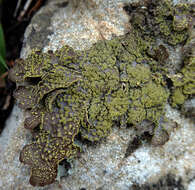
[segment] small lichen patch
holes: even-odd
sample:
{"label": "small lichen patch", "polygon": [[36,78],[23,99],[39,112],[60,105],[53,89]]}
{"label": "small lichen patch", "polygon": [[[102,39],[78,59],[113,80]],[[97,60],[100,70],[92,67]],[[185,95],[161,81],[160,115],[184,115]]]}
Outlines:
{"label": "small lichen patch", "polygon": [[195,49],[195,41],[194,43],[195,36],[195,32],[194,28],[195,22],[193,21],[192,21],[190,30],[189,34],[189,38],[186,43],[184,47],[184,53],[185,51],[183,66],[179,72],[173,75],[171,75],[169,76],[173,83],[173,85],[171,101],[173,107],[177,107],[182,105],[187,99],[191,99],[194,97],[195,93],[195,53],[194,55]]}

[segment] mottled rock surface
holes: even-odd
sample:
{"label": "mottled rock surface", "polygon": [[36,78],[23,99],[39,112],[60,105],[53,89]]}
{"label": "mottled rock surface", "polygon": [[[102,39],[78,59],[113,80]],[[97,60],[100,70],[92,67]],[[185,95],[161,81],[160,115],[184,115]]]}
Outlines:
{"label": "mottled rock surface", "polygon": [[[170,120],[166,127],[170,135],[169,140],[166,144],[159,147],[155,147],[143,142],[137,149],[128,154],[128,145],[136,135],[135,129],[130,128],[120,129],[116,126],[105,141],[92,146],[83,143],[84,150],[79,159],[75,160],[71,169],[67,177],[63,177],[50,186],[42,188],[35,188],[29,185],[29,168],[19,162],[19,153],[22,147],[30,141],[31,135],[29,131],[25,130],[23,125],[24,115],[19,108],[15,107],[10,118],[7,122],[7,126],[1,135],[0,140],[0,189],[56,189],[75,190],[84,189],[88,190],[99,189],[105,190],[116,189],[122,189],[122,190],[149,187],[151,188],[155,184],[159,184],[159,180],[165,179],[162,184],[167,185],[166,179],[168,178],[180,189],[186,189],[193,190],[195,187],[194,179],[195,175],[195,131],[194,124],[190,119],[186,119],[181,113],[167,105],[166,110],[166,115]],[[26,33],[26,38],[22,53],[22,57],[26,57],[32,47],[39,47],[45,50],[52,49],[54,50],[61,47],[65,44],[71,45],[74,49],[80,49],[89,48],[95,41],[105,39],[109,39],[114,35],[121,35],[129,30],[128,17],[122,8],[122,1],[97,1],[87,5],[82,4],[77,8],[73,3],[63,8],[62,6],[64,1],[60,0],[58,1],[52,1],[35,16]],[[37,29],[36,36],[31,32],[32,28]],[[51,23],[46,24],[44,17],[48,22],[48,17],[51,17]],[[41,35],[46,27],[48,33]]]}

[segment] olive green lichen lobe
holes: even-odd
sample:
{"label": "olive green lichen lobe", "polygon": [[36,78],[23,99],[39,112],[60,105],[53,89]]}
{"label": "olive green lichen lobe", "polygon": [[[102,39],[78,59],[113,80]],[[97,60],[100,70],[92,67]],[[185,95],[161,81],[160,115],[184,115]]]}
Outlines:
{"label": "olive green lichen lobe", "polygon": [[189,37],[185,44],[183,48],[184,54],[185,52],[183,59],[183,65],[180,71],[175,74],[171,75],[168,77],[172,80],[173,84],[172,94],[171,101],[173,107],[181,107],[183,104],[187,99],[191,99],[194,97],[195,93],[195,28],[194,30],[195,22],[195,10],[190,24],[189,31]]}
{"label": "olive green lichen lobe", "polygon": [[[30,166],[31,170],[30,183],[34,186],[42,186],[50,184],[54,182],[57,175],[57,170],[59,162],[65,159],[69,160],[77,156],[81,148],[75,143],[75,139],[78,134],[83,138],[93,142],[98,141],[108,136],[116,123],[122,126],[131,125],[137,126],[145,121],[149,121],[157,127],[154,133],[154,144],[163,144],[168,138],[166,132],[158,126],[164,116],[164,107],[168,100],[170,93],[166,85],[166,77],[168,76],[164,62],[169,56],[166,49],[163,45],[156,45],[157,38],[161,38],[164,42],[172,46],[179,44],[185,43],[189,35],[187,32],[189,18],[187,6],[172,6],[169,0],[159,1],[144,1],[145,9],[141,9],[143,3],[134,5],[131,11],[131,23],[133,27],[131,32],[123,36],[117,37],[109,41],[103,41],[95,43],[89,50],[83,51],[75,51],[67,45],[53,53],[52,50],[46,53],[42,53],[38,50],[33,50],[26,60],[18,60],[9,73],[9,78],[17,84],[17,89],[14,94],[21,108],[29,111],[29,115],[24,122],[25,128],[32,130],[34,137],[34,141],[30,144],[25,146],[20,154],[20,161]],[[194,60],[191,56],[185,59],[185,65],[180,72],[176,75],[169,77],[173,82],[175,88],[171,91],[173,105],[183,103],[187,97],[194,93]]]}

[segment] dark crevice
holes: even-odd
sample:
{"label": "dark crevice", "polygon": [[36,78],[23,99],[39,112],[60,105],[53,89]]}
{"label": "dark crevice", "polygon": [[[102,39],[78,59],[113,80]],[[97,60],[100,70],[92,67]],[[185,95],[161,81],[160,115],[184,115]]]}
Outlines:
{"label": "dark crevice", "polygon": [[0,88],[0,135],[1,133],[2,132],[6,122],[6,120],[10,114],[13,108],[14,104],[13,94],[13,90],[14,90],[16,85],[10,81],[6,78],[5,83],[5,88]]}
{"label": "dark crevice", "polygon": [[[96,147],[102,143],[99,141],[91,141],[87,139],[82,137],[81,132],[80,132],[76,135],[75,139],[75,144],[77,144],[76,142],[78,142],[79,146],[80,144],[82,147],[82,143],[84,145],[90,146],[95,148]],[[81,128],[80,126],[81,130],[87,130],[81,126]],[[104,137],[103,139],[105,139]]]}
{"label": "dark crevice", "polygon": [[173,83],[171,79],[170,78],[166,78],[166,82],[168,89],[171,89],[173,87]]}
{"label": "dark crevice", "polygon": [[26,78],[26,80],[27,81],[29,85],[36,85],[42,80],[41,77],[30,77]]}
{"label": "dark crevice", "polygon": [[138,4],[137,3],[134,3],[126,5],[123,7],[123,10],[129,14],[130,14],[135,11],[136,11],[136,8],[137,10]]}
{"label": "dark crevice", "polygon": [[185,190],[185,189],[182,183],[182,179],[181,178],[177,179],[173,174],[169,174],[165,176],[160,178],[156,183],[148,184],[150,183],[148,183],[141,185],[137,183],[135,183],[128,189],[131,190],[176,190],[174,189],[181,190]]}
{"label": "dark crevice", "polygon": [[168,22],[169,21],[173,21],[173,17],[174,16],[170,15],[168,16],[167,17]]}
{"label": "dark crevice", "polygon": [[124,158],[128,158],[127,157],[131,156],[131,154],[137,150],[143,143],[144,142],[150,143],[153,135],[152,135],[147,131],[145,132],[144,132],[140,135],[135,136],[132,140],[129,141],[124,157]]}
{"label": "dark crevice", "polygon": [[65,173],[62,174],[64,175],[59,177],[64,177],[68,176],[68,170],[71,169],[71,164],[65,159],[59,162],[60,167],[61,166],[65,169]]}
{"label": "dark crevice", "polygon": [[130,156],[136,149],[140,147],[142,143],[139,137],[137,136],[135,136],[135,138],[133,140],[129,141],[128,146],[126,150],[124,158],[126,158]]}
{"label": "dark crevice", "polygon": [[69,2],[70,1],[64,1],[66,2],[56,3],[56,6],[60,8],[64,8],[64,7],[68,6]]}

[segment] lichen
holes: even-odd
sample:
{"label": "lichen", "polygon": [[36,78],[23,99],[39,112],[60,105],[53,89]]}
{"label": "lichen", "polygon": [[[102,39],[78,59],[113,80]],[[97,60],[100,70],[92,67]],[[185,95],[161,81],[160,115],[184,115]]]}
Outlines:
{"label": "lichen", "polygon": [[[147,55],[154,59],[149,63],[152,71],[160,71],[161,74],[167,78],[171,79],[172,83],[171,92],[171,96],[170,100],[171,104],[174,108],[181,108],[184,103],[187,99],[193,99],[195,92],[195,63],[194,50],[195,45],[194,38],[195,40],[194,23],[195,19],[194,18],[194,4],[187,4],[183,3],[173,6],[173,2],[170,0],[156,1],[158,0],[148,0],[141,3],[133,3],[128,10],[131,16],[131,23],[137,31],[141,34],[141,38],[146,40],[150,44],[147,50]],[[179,43],[182,48],[182,64],[181,69],[176,71],[169,69],[169,59],[168,47],[176,47]],[[158,41],[161,41],[160,46]],[[164,42],[166,46],[163,44]]]}
{"label": "lichen", "polygon": [[[92,142],[101,140],[109,135],[113,127],[116,123],[122,126],[130,125],[137,126],[145,121],[151,121],[156,127],[154,133],[158,135],[153,138],[154,144],[163,144],[168,138],[166,132],[159,125],[164,115],[164,107],[168,100],[170,93],[166,85],[166,70],[161,67],[164,59],[167,59],[168,55],[165,48],[161,45],[156,48],[152,48],[156,39],[160,37],[167,43],[174,45],[184,42],[188,36],[186,32],[186,24],[183,26],[177,16],[181,12],[183,18],[181,22],[186,22],[185,18],[184,10],[178,12],[181,8],[171,6],[170,1],[151,1],[152,5],[147,1],[146,5],[146,9],[141,9],[142,5],[136,5],[131,15],[131,21],[133,28],[131,32],[123,36],[117,37],[109,41],[102,41],[95,44],[88,50],[82,51],[75,51],[67,45],[55,52],[50,51],[46,53],[42,53],[37,50],[32,51],[26,60],[19,60],[9,72],[9,76],[11,80],[17,83],[17,89],[14,95],[17,100],[18,104],[21,108],[29,111],[29,115],[24,122],[25,128],[32,130],[34,137],[33,142],[23,148],[20,154],[20,161],[31,166],[31,172],[30,183],[35,186],[42,186],[53,183],[57,175],[57,170],[59,162],[65,159],[69,160],[77,156],[81,148],[75,142],[77,135]],[[180,83],[173,76],[171,79],[176,87],[188,96],[194,89],[192,82],[193,74],[190,68],[195,65],[193,59],[189,61],[181,71],[184,82]],[[172,97],[179,97],[175,104],[183,102],[186,98],[173,92]]]}
{"label": "lichen", "polygon": [[[109,135],[111,129],[115,122],[120,121],[120,118],[127,118],[125,122],[136,125],[146,119],[157,123],[162,113],[169,94],[165,88],[158,82],[154,78],[149,66],[141,63],[141,59],[130,62],[122,62],[118,57],[123,51],[129,57],[134,56],[125,45],[121,46],[121,43],[129,45],[128,39],[133,39],[133,35],[128,38],[123,37],[114,40],[101,42],[94,45],[89,51],[77,52],[77,59],[66,58],[59,54],[59,50],[57,54],[39,54],[38,57],[44,59],[44,55],[47,57],[46,61],[39,62],[41,68],[37,68],[34,51],[25,61],[21,70],[26,72],[18,73],[13,77],[19,86],[15,93],[15,97],[20,107],[30,111],[30,115],[25,121],[25,127],[32,130],[37,127],[39,127],[38,133],[33,143],[24,147],[20,156],[20,161],[31,166],[31,173],[30,184],[41,186],[52,183],[55,179],[57,174],[57,166],[60,161],[64,159],[69,159],[75,156],[79,152],[79,148],[74,142],[75,137],[79,132],[82,137],[91,141],[97,141]],[[16,70],[19,66],[16,64],[12,70]],[[52,171],[49,176],[48,174],[51,169]],[[32,65],[27,68],[28,64]],[[44,66],[47,62],[48,66]],[[21,81],[21,74],[23,77]],[[23,83],[17,82],[22,81]]]}
{"label": "lichen", "polygon": [[170,76],[171,80],[173,81],[173,85],[171,101],[173,107],[176,107],[183,104],[188,98],[192,98],[195,94],[195,57],[191,58],[190,59],[187,63],[181,70],[182,71],[174,75]]}
{"label": "lichen", "polygon": [[[170,0],[165,0],[161,1],[155,0],[149,0],[147,1],[143,1],[143,6],[141,7],[139,3],[138,6],[135,6],[132,15],[131,21],[135,28],[136,28],[142,32],[142,33],[151,35],[151,34],[156,37],[159,37],[171,45],[176,45],[185,41],[188,37],[187,29],[189,24],[189,5],[187,4],[181,4],[174,6],[172,5],[172,1]],[[148,10],[146,11],[143,9],[147,8]]]}
{"label": "lichen", "polygon": [[173,107],[181,107],[187,99],[191,99],[194,97],[195,93],[195,53],[194,55],[195,49],[195,32],[193,26],[194,28],[194,21],[192,21],[190,30],[191,29],[189,33],[189,37],[186,43],[183,48],[184,53],[183,64],[183,65],[180,71],[175,74],[169,76],[173,83],[172,93],[171,102]]}

